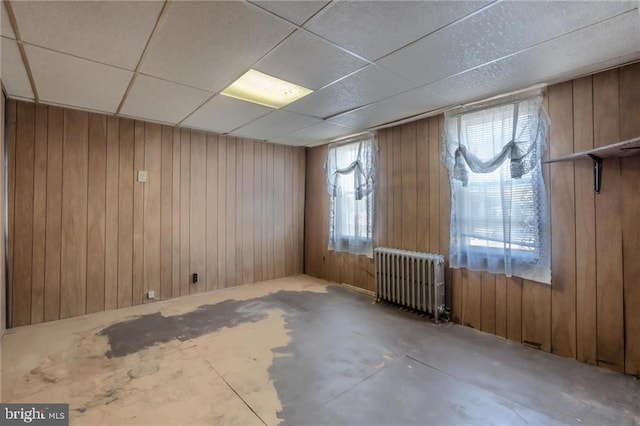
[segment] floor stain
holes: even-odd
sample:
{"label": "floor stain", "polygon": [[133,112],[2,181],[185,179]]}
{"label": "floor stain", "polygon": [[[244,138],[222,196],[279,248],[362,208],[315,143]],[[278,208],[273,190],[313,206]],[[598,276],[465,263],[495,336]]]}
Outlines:
{"label": "floor stain", "polygon": [[265,319],[269,310],[276,308],[283,310],[287,314],[309,312],[308,308],[304,306],[302,301],[317,293],[281,290],[258,298],[247,300],[227,300],[214,304],[203,305],[192,311],[172,316],[165,316],[158,312],[137,317],[133,319],[116,323],[100,331],[97,335],[107,337],[110,348],[105,354],[108,358],[121,357],[136,353],[143,349],[175,340],[182,342],[215,332],[224,327],[230,328],[247,323],[254,323]]}
{"label": "floor stain", "polygon": [[98,335],[107,337],[110,348],[105,354],[108,358],[121,357],[132,354],[149,347],[174,340],[185,341],[212,333],[224,327],[230,328],[241,324],[257,322],[266,318],[267,312],[271,304],[261,300],[243,301],[227,300],[217,304],[200,306],[195,310],[181,315],[171,316],[164,316],[160,313],[147,314],[131,320],[116,323],[100,331]]}

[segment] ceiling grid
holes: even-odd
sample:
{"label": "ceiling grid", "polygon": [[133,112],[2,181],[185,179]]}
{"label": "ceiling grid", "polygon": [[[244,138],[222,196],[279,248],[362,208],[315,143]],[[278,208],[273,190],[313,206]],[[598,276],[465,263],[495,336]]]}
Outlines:
{"label": "ceiling grid", "polygon": [[[50,2],[2,0],[2,80],[9,97],[71,107],[285,144],[310,146],[397,121],[535,85],[543,85],[630,62],[640,60],[640,18],[637,1],[589,1],[555,2],[482,0],[402,2],[386,1],[203,1]],[[250,68],[313,90],[310,94],[278,110],[225,96],[220,93]]]}

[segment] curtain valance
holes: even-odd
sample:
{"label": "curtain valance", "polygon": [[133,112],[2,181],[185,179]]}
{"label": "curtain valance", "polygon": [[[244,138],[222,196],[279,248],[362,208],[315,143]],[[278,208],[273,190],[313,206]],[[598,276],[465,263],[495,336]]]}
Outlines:
{"label": "curtain valance", "polygon": [[[468,169],[475,173],[491,173],[500,167],[505,161],[509,159],[511,177],[517,179],[528,173],[538,164],[546,149],[548,118],[542,103],[542,96],[465,113],[447,113],[442,160],[454,179],[460,181],[466,187],[468,183]],[[488,135],[492,139],[494,147],[489,156],[482,157],[474,153],[487,152],[474,146],[474,141],[487,139]],[[490,127],[485,124],[493,123]]]}
{"label": "curtain valance", "polygon": [[340,176],[353,174],[353,188],[348,189],[354,189],[356,200],[360,200],[365,196],[372,193],[374,187],[376,168],[376,144],[372,137],[360,141],[352,142],[357,145],[357,153],[354,160],[351,161],[352,156],[339,155],[340,150],[335,148],[339,147],[339,144],[333,144],[329,146],[329,151],[325,165],[327,184],[327,191],[331,197],[336,197],[342,188]]}

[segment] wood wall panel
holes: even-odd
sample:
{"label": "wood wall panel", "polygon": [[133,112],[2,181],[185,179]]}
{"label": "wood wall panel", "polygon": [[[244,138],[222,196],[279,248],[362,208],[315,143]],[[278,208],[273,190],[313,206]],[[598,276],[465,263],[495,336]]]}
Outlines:
{"label": "wood wall panel", "polygon": [[[153,289],[156,298],[163,299],[251,282],[274,277],[302,273],[306,154],[304,148],[286,147],[103,115],[11,100],[7,103],[9,175],[9,223],[11,318],[12,326],[48,321],[148,302],[147,292]],[[136,181],[139,170],[147,170],[147,183]],[[191,273],[199,273],[198,285],[191,284]]]}
{"label": "wood wall panel", "polygon": [[481,272],[481,329],[486,332],[496,334],[496,275],[485,272]]}
{"label": "wood wall panel", "polygon": [[[291,241],[291,250],[300,251],[304,251],[304,244],[300,245],[297,236],[300,235],[301,224],[299,222],[299,218],[303,217],[304,214],[303,209],[299,204],[300,196],[300,186],[304,184],[304,176],[300,174],[302,165],[300,159],[299,151],[292,148],[291,168],[292,172],[292,190],[291,205],[293,217],[291,219],[293,226],[291,234],[289,237]],[[293,271],[294,270],[298,269],[302,266],[298,263],[302,260],[299,258],[292,258],[289,262]],[[302,229],[302,236],[304,232]]]}
{"label": "wood wall panel", "polygon": [[[252,188],[254,193],[253,198],[254,202],[253,205],[254,209],[252,223],[254,243],[254,278],[256,282],[264,280],[263,275],[264,265],[266,262],[266,254],[262,250],[262,243],[265,236],[263,235],[264,225],[264,207],[265,195],[262,189],[263,169],[263,144],[256,143],[254,146],[254,170]],[[302,220],[304,216],[304,211],[303,211],[298,219]],[[299,265],[297,271],[305,268],[301,265]],[[302,230],[298,236],[303,238],[303,230]],[[298,257],[299,261],[303,262],[303,257]],[[300,201],[304,204],[304,198]]]}
{"label": "wood wall panel", "polygon": [[[417,238],[417,250],[423,252],[428,252],[430,243],[430,221],[429,217],[430,209],[430,195],[429,174],[422,172],[417,174],[417,180],[416,184],[417,188],[417,226],[416,230]],[[416,160],[418,168],[422,168],[429,164],[429,147],[428,143],[429,125],[429,120],[421,120],[416,123],[417,127],[416,142]],[[384,176],[380,175],[380,186],[384,185]],[[379,198],[385,200],[385,193],[380,193]],[[386,160],[383,157],[382,161]]]}
{"label": "wood wall panel", "polygon": [[[388,182],[387,171],[388,155],[387,151],[389,146],[387,143],[387,130],[381,130],[377,135],[378,150],[377,154],[379,169],[379,177],[377,185],[377,190],[374,201],[376,206],[376,228],[377,232],[374,233],[374,246],[383,247],[387,246],[387,231],[388,227],[387,222],[387,206],[381,200],[388,200],[388,195],[387,186]],[[417,244],[420,245],[420,233],[418,232]]]}
{"label": "wood wall panel", "polygon": [[13,234],[15,223],[15,202],[11,202],[15,199],[16,155],[17,111],[17,102],[13,100],[7,100],[7,109],[6,116],[7,128],[6,130],[8,139],[7,144],[7,181],[8,209],[8,216],[7,220],[8,224],[8,254],[9,273],[8,277],[9,294],[6,302],[9,320],[7,324],[7,328],[13,326],[13,307],[14,275],[13,266],[15,238]]}
{"label": "wood wall panel", "polygon": [[214,290],[218,288],[218,206],[218,139],[217,135],[207,134],[206,149],[207,164],[206,169],[207,176],[206,181],[206,200],[207,204],[206,209],[206,260],[207,274],[206,291]]}
{"label": "wood wall panel", "polygon": [[106,166],[107,116],[90,113],[89,119],[88,166],[88,191],[87,232],[87,313],[96,312],[105,310],[105,242],[106,185]]}
{"label": "wood wall panel", "polygon": [[495,334],[506,339],[507,337],[507,277],[502,275],[495,275]]}
{"label": "wood wall panel", "polygon": [[137,180],[137,172],[145,170],[145,123],[135,119],[134,126],[134,133],[133,196],[133,241],[132,286],[132,304],[135,305],[141,304],[143,300],[144,282],[144,193],[145,185]]}
{"label": "wood wall panel", "polygon": [[294,263],[295,270],[304,270],[304,208],[305,174],[305,153],[301,150],[294,149],[294,161],[295,165],[294,170],[294,212],[295,210],[294,219],[295,224],[294,241],[294,251],[302,253],[302,257],[297,257]]}
{"label": "wood wall panel", "polygon": [[[605,160],[601,194],[593,192],[593,164],[590,160],[543,165],[543,172],[549,197],[551,217],[552,287],[515,277],[510,278],[464,270],[449,270],[446,277],[453,320],[547,351],[635,375],[640,374],[640,313],[636,307],[640,302],[640,265],[635,258],[640,249],[640,235],[636,224],[640,221],[640,156],[622,159]],[[377,204],[374,237],[377,245],[409,249],[414,245],[412,233],[416,234],[415,247],[419,250],[447,254],[449,239],[450,198],[447,172],[440,162],[440,141],[443,119],[441,115],[378,131],[379,159],[376,200]],[[621,140],[640,136],[640,63],[551,86],[545,93],[544,103],[551,118],[550,143],[546,158],[609,144]],[[307,181],[305,261],[308,275],[373,289],[373,279],[362,280],[369,263],[326,250],[328,227],[324,210],[328,204],[323,166],[327,145],[310,148],[307,155]],[[404,137],[415,132],[416,169],[412,169]],[[414,218],[413,205],[419,206]]]}
{"label": "wood wall panel", "polygon": [[[284,178],[285,185],[284,186],[285,194],[290,194],[293,190],[293,182],[290,180],[293,174],[292,163],[292,153],[290,148],[285,147],[285,155]],[[290,223],[293,206],[289,202],[291,199],[287,197],[283,206],[283,215],[286,222]],[[284,241],[285,249],[290,250],[293,246],[293,242],[291,238],[293,230],[285,228],[282,235]],[[286,275],[293,266],[291,261],[285,258],[284,261],[284,269]]]}
{"label": "wood wall panel", "polygon": [[402,170],[400,183],[402,191],[401,200],[401,210],[403,217],[401,224],[401,245],[408,250],[416,251],[417,245],[417,238],[416,234],[417,224],[417,172],[416,155],[417,151],[416,140],[417,132],[416,123],[414,122],[401,127],[401,138],[399,142],[401,147],[401,166]]}
{"label": "wood wall panel", "polygon": [[391,190],[394,194],[393,199],[393,213],[391,222],[392,226],[391,241],[390,240],[391,247],[402,247],[402,221],[403,216],[402,207],[402,154],[401,133],[402,129],[399,127],[395,127],[390,130],[391,136],[391,144],[393,152],[393,171],[391,185]]}
{"label": "wood wall panel", "polygon": [[173,264],[172,259],[173,244],[172,225],[173,193],[173,128],[166,126],[162,126],[161,143],[161,171],[160,200],[160,292],[160,298],[168,298],[172,297]]}
{"label": "wood wall panel", "polygon": [[298,206],[296,218],[298,222],[297,231],[296,235],[298,243],[296,252],[302,255],[298,257],[297,266],[297,270],[304,270],[305,231],[305,224],[304,220],[305,214],[305,202],[306,180],[306,150],[298,149],[297,152],[298,165],[297,176],[298,185],[297,194],[297,204]]}
{"label": "wood wall panel", "polygon": [[[319,149],[313,149],[308,152],[306,170],[314,178],[306,179],[305,204],[317,206],[313,209],[305,208],[305,223],[322,224],[325,213],[322,207],[322,202],[324,198],[322,191],[322,181],[315,178],[321,172],[322,159],[321,156],[324,151]],[[326,259],[324,252],[326,248],[324,230],[321,226],[317,226],[313,227],[307,226],[305,232],[305,273],[318,277],[325,277],[326,272],[325,269]]]}
{"label": "wood wall panel", "polygon": [[114,117],[107,117],[106,169],[106,183],[105,238],[105,310],[114,309],[118,307],[118,220],[119,196],[119,140],[120,124],[118,119]]}
{"label": "wood wall panel", "polygon": [[266,155],[263,160],[266,164],[266,181],[266,193],[271,195],[268,197],[266,209],[267,221],[272,226],[267,226],[267,242],[266,246],[267,260],[267,279],[275,279],[275,252],[276,248],[275,241],[275,212],[277,207],[275,203],[275,198],[276,184],[274,172],[274,145],[266,145]]}
{"label": "wood wall panel", "polygon": [[118,308],[131,306],[132,302],[133,253],[133,215],[134,193],[133,189],[134,183],[134,124],[132,120],[126,119],[120,119],[119,134],[119,192],[118,203],[119,207],[118,214],[118,283],[117,287],[118,303]]}
{"label": "wood wall panel", "polygon": [[463,324],[464,324],[477,329],[481,329],[482,315],[482,273],[477,271],[463,271]]}
{"label": "wood wall panel", "polygon": [[522,279],[518,277],[507,277],[506,281],[507,299],[506,297],[507,325],[507,339],[517,342],[522,342],[522,299],[523,295],[522,290]]}
{"label": "wood wall panel", "polygon": [[[576,310],[576,358],[581,361],[596,364],[597,360],[596,319],[596,250],[595,221],[595,194],[593,190],[593,164],[588,161],[579,161],[574,164],[575,171],[576,245],[576,306],[581,308]],[[574,148],[577,152],[593,149],[593,118],[592,77],[588,76],[573,81],[573,110]]]}
{"label": "wood wall panel", "polygon": [[[88,147],[88,113],[72,110],[64,110],[63,160],[62,215],[61,275],[60,318],[67,318],[86,313],[87,274],[87,225]],[[16,190],[16,206],[25,197]],[[16,231],[16,244],[19,240],[19,235]],[[20,259],[16,252],[16,260]],[[16,281],[16,289],[20,287]]]}
{"label": "wood wall panel", "polygon": [[[5,272],[6,268],[0,268],[0,352],[1,348],[2,337],[6,329],[6,298],[7,282]],[[0,95],[0,135],[5,135],[5,125],[6,99],[3,91]],[[0,210],[0,221],[3,225],[2,232],[3,241],[6,241],[6,207]],[[0,164],[6,164],[6,147],[0,150]],[[5,206],[7,193],[4,189],[0,194],[0,205]],[[0,188],[5,188],[6,180],[5,182],[6,170],[5,173],[0,173]],[[6,244],[0,244],[0,259],[6,259],[5,254]]]}
{"label": "wood wall panel", "polygon": [[218,220],[219,228],[217,245],[218,261],[218,288],[225,288],[227,285],[226,264],[227,266],[226,253],[226,246],[227,224],[226,220],[228,207],[226,201],[226,189],[227,185],[226,178],[226,172],[228,161],[226,152],[227,140],[227,136],[219,136],[218,141],[218,174]]}
{"label": "wood wall panel", "polygon": [[[624,370],[623,290],[622,234],[621,217],[621,192],[620,159],[609,159],[604,161],[601,192],[596,196],[596,239],[597,253],[596,257],[597,285],[597,346],[598,364],[620,371]],[[619,100],[618,69],[600,73],[593,76],[594,133],[594,144],[597,148],[619,140]]]}
{"label": "wood wall panel", "polygon": [[172,290],[171,297],[178,297],[180,293],[181,272],[180,265],[181,237],[180,231],[181,209],[181,142],[180,129],[174,127],[172,141],[173,146],[172,155],[172,252]]}
{"label": "wood wall panel", "polygon": [[[256,195],[254,192],[254,175],[255,171],[254,164],[254,142],[250,140],[244,140],[242,146],[243,150],[242,165],[242,170],[243,174],[242,181],[243,212],[242,237],[242,249],[243,253],[242,262],[242,269],[243,283],[250,283],[256,281],[254,274],[255,269],[254,262],[254,233],[253,224]],[[290,209],[290,213],[287,216],[287,223],[293,225],[293,213]],[[294,275],[295,268],[292,267],[287,275]],[[288,226],[292,236],[295,231],[293,226]],[[289,253],[293,251],[293,245],[286,248]],[[290,187],[293,183],[288,179],[287,183]],[[290,167],[292,162],[289,162]]]}
{"label": "wood wall panel", "polygon": [[440,175],[439,169],[440,165],[440,136],[438,122],[438,117],[429,117],[429,124],[428,133],[429,161],[427,171],[429,175],[429,200],[430,210],[429,219],[430,235],[429,252],[434,253],[440,253],[440,233],[442,230],[440,227],[440,185],[439,181]]}
{"label": "wood wall panel", "polygon": [[33,240],[32,273],[31,323],[43,322],[44,317],[45,260],[46,246],[46,196],[47,160],[47,123],[48,119],[47,108],[42,105],[36,105],[34,152],[34,193]]}
{"label": "wood wall panel", "polygon": [[22,285],[12,287],[12,305],[13,317],[12,326],[30,324],[31,317],[32,266],[31,262],[33,245],[33,210],[34,178],[34,139],[35,105],[18,103],[17,108],[15,152],[15,194],[21,194],[16,200],[14,211],[14,235],[12,268],[13,266],[13,283],[18,283]]}
{"label": "wood wall panel", "polygon": [[284,254],[285,244],[284,213],[283,209],[285,205],[285,158],[287,147],[276,145],[274,148],[274,160],[273,164],[274,178],[274,203],[272,207],[273,215],[273,219],[275,223],[274,232],[274,278],[279,278],[285,275],[285,258]]}
{"label": "wood wall panel", "polygon": [[226,206],[225,235],[225,246],[222,251],[226,256],[225,262],[226,272],[225,287],[236,286],[236,246],[238,242],[236,239],[236,221],[237,217],[236,206],[236,152],[237,144],[235,139],[231,137],[227,137],[226,152],[226,197],[225,202]]}
{"label": "wood wall panel", "polygon": [[144,163],[143,169],[147,171],[147,182],[142,184],[143,192],[143,243],[144,247],[143,256],[143,290],[142,301],[147,300],[149,291],[154,291],[155,297],[161,297],[161,239],[162,235],[161,220],[162,206],[161,201],[161,186],[163,182],[162,169],[162,127],[157,124],[145,123]]}
{"label": "wood wall panel", "polygon": [[243,177],[244,171],[242,167],[244,154],[243,147],[243,140],[237,137],[234,142],[236,150],[235,169],[235,229],[235,285],[243,285],[243,238],[244,222],[243,199],[244,195],[243,190]]}
{"label": "wood wall panel", "polygon": [[548,285],[522,279],[522,342],[530,346],[547,351],[551,351],[551,291]]}
{"label": "wood wall panel", "polygon": [[48,107],[47,141],[47,190],[45,256],[44,321],[48,321],[59,318],[60,298],[60,261],[62,206],[63,145],[63,109],[56,107]]}
{"label": "wood wall panel", "polygon": [[189,284],[189,293],[202,292],[206,290],[207,277],[206,260],[206,192],[207,175],[206,140],[206,135],[201,132],[192,132],[191,138],[190,187],[190,217],[189,221],[190,239],[190,273],[198,273],[198,280],[196,284]]}
{"label": "wood wall panel", "polygon": [[[625,373],[636,375],[640,375],[640,308],[640,263],[637,259],[637,255],[640,251],[639,226],[640,218],[640,157],[621,159],[622,201],[622,216],[623,251],[624,303],[625,343]],[[619,70],[620,139],[627,139],[640,136],[640,63]]]}
{"label": "wood wall panel", "polygon": [[[552,337],[551,348],[553,352],[568,357],[576,357],[576,248],[575,221],[576,217],[574,187],[574,162],[554,164],[551,170],[549,190],[551,199],[550,212],[556,232],[551,234],[552,268],[553,273],[552,300]],[[549,106],[549,114],[554,117],[553,125],[550,130],[550,156],[554,158],[574,152],[573,123],[573,85],[571,81],[550,87],[548,92]]]}
{"label": "wood wall panel", "polygon": [[179,256],[180,260],[180,273],[179,296],[189,295],[190,290],[191,281],[190,246],[190,202],[190,192],[191,188],[190,183],[191,149],[191,132],[185,129],[181,129],[180,134],[180,186],[180,252]]}
{"label": "wood wall panel", "polygon": [[[380,199],[380,202],[384,207],[386,203],[386,216],[382,223],[386,223],[385,246],[392,247],[396,244],[393,238],[394,230],[394,213],[393,215],[395,194],[394,191],[394,157],[393,153],[395,149],[391,129],[383,129],[378,133],[385,142],[384,146],[385,148],[385,160],[379,160],[386,168],[385,174],[386,178],[384,182],[380,181],[380,185],[386,185],[385,199],[381,198],[380,193],[376,193]],[[382,214],[385,214],[385,208],[381,209]]]}

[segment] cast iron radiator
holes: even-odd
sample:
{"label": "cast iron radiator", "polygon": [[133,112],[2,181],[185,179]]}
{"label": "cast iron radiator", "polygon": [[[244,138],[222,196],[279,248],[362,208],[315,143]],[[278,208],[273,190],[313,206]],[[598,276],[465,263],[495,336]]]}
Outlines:
{"label": "cast iron radiator", "polygon": [[432,315],[435,321],[438,322],[439,316],[445,309],[444,278],[444,255],[432,254],[388,248],[374,248],[374,254],[376,289],[376,302],[383,301],[403,307],[425,314]]}

